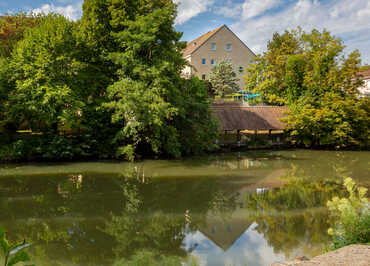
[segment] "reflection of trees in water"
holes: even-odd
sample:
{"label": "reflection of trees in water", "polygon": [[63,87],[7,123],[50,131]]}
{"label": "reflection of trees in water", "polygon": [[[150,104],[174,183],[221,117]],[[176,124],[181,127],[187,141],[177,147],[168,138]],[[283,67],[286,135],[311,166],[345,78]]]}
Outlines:
{"label": "reflection of trees in water", "polygon": [[257,224],[256,231],[263,234],[268,243],[273,247],[275,252],[283,252],[288,258],[298,247],[302,248],[305,254],[310,255],[316,254],[321,251],[322,245],[327,242],[328,238],[327,231],[329,227],[328,214],[326,208],[326,202],[335,195],[343,194],[343,189],[339,181],[311,181],[308,179],[295,177],[291,175],[288,179],[289,181],[287,185],[280,188],[265,191],[261,193],[246,194],[246,208],[255,212],[255,220]]}
{"label": "reflection of trees in water", "polygon": [[[0,200],[1,211],[10,219],[0,221],[10,231],[22,238],[25,233],[27,238],[37,244],[30,249],[41,262],[36,265],[44,265],[41,260],[54,262],[48,265],[57,265],[56,261],[66,264],[79,263],[86,265],[97,265],[114,261],[116,257],[123,263],[129,262],[142,252],[157,259],[159,254],[184,259],[190,252],[183,245],[185,235],[190,232],[200,231],[213,237],[213,241],[218,245],[227,247],[245,230],[243,226],[257,222],[256,231],[262,234],[276,252],[282,252],[288,255],[293,253],[299,248],[304,248],[307,255],[327,240],[328,221],[324,205],[333,195],[341,193],[340,179],[336,182],[331,179],[324,181],[304,177],[306,170],[299,165],[291,170],[287,185],[278,189],[262,190],[259,194],[249,191],[251,182],[248,178],[218,179],[197,178],[169,179],[151,179],[135,172],[129,172],[126,177],[80,174],[50,177],[35,177],[1,180],[2,187],[6,188],[4,196],[12,200]],[[243,209],[248,210],[248,217],[233,214]],[[235,235],[229,231],[240,229]],[[225,224],[224,230],[218,229]],[[225,243],[226,235],[230,238]],[[244,197],[239,196],[244,192]]]}
{"label": "reflection of trees in water", "polygon": [[217,180],[177,180],[159,180],[153,181],[147,177],[144,182],[141,178],[122,178],[119,183],[122,191],[123,209],[121,213],[112,215],[111,219],[107,219],[104,232],[114,237],[116,243],[115,252],[118,258],[124,258],[128,260],[140,254],[164,254],[169,258],[179,257],[186,258],[190,251],[185,249],[183,244],[186,234],[198,230],[199,226],[205,223],[205,216],[210,208],[212,212],[221,214],[228,212],[235,207],[235,196],[230,197],[223,189],[226,189],[224,185],[219,184]]}

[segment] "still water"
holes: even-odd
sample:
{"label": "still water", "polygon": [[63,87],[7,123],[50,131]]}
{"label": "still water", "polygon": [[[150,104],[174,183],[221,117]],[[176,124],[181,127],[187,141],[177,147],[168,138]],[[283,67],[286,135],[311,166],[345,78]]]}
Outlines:
{"label": "still water", "polygon": [[362,185],[370,187],[370,152],[346,152],[291,150],[287,151],[262,151],[222,154],[171,161],[145,161],[135,164],[116,162],[95,162],[44,164],[0,165],[0,226],[6,227],[8,239],[12,241],[25,239],[33,245],[27,250],[35,265],[139,265],[139,261],[149,261],[155,257],[159,265],[265,265],[304,255],[310,257],[321,254],[329,238],[327,232],[330,223],[325,203],[335,195],[344,196],[345,192],[341,184],[344,176],[350,176]]}

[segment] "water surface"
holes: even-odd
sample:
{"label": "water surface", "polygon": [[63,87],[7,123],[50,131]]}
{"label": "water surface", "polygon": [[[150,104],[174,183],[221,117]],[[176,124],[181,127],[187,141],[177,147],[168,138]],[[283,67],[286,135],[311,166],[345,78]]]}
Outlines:
{"label": "water surface", "polygon": [[358,183],[370,187],[370,152],[344,152],[291,150],[287,151],[262,151],[213,155],[172,161],[145,161],[134,164],[115,162],[101,162],[7,165],[0,165],[0,225],[7,229],[9,239],[13,241],[25,238],[34,244],[27,250],[36,265],[120,265],[136,256],[145,256],[148,252],[168,257],[191,258],[201,265],[265,265],[304,255],[310,257],[320,254],[329,238],[326,232],[330,224],[325,204],[335,195],[345,196],[341,183],[344,176],[352,176]]}

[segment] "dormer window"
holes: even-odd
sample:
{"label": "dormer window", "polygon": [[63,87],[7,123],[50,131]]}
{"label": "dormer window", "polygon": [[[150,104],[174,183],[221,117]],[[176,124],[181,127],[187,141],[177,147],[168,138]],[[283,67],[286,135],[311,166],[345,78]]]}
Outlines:
{"label": "dormer window", "polygon": [[231,44],[226,44],[226,51],[231,51]]}
{"label": "dormer window", "polygon": [[216,43],[211,43],[211,50],[214,51],[216,50]]}

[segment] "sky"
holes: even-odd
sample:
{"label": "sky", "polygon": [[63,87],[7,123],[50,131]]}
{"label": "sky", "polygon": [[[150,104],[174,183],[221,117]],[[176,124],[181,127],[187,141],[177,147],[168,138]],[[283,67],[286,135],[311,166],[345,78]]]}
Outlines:
{"label": "sky", "polygon": [[[360,50],[363,64],[370,64],[370,0],[173,0],[179,4],[175,28],[183,33],[183,40],[190,41],[207,32],[225,24],[250,48],[257,54],[262,53],[266,48],[267,42],[271,39],[273,32],[282,32],[287,29],[292,29],[300,26],[306,31],[326,29],[336,36],[341,38],[346,46],[346,55],[355,49]],[[22,12],[55,12],[63,14],[70,19],[75,20],[80,19],[82,12],[82,0],[0,0],[0,14]]]}

